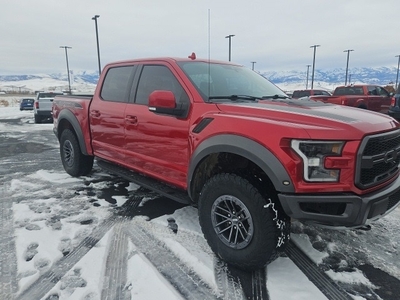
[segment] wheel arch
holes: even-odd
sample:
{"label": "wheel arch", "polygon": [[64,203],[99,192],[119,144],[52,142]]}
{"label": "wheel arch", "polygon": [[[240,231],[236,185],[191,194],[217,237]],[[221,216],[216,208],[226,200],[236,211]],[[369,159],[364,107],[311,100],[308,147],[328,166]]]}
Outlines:
{"label": "wheel arch", "polygon": [[217,166],[217,161],[221,153],[226,153],[248,161],[259,168],[269,179],[276,191],[291,193],[294,192],[294,187],[292,184],[286,185],[282,182],[292,182],[289,175],[282,164],[273,153],[260,144],[248,138],[235,135],[225,134],[212,137],[201,143],[194,152],[189,164],[188,175],[188,192],[191,199],[197,204],[199,192],[201,187],[212,174],[204,174],[211,171],[204,169],[204,165],[211,163]]}
{"label": "wheel arch", "polygon": [[86,155],[90,155],[86,148],[86,146],[83,133],[79,122],[75,115],[69,110],[64,109],[59,113],[58,117],[57,136],[57,137],[59,141],[63,130],[68,129],[72,130],[76,136],[78,140],[80,149],[83,154]]}
{"label": "wheel arch", "polygon": [[367,109],[368,105],[367,106],[367,101],[363,98],[361,98],[356,101],[356,105],[354,105],[358,108]]}

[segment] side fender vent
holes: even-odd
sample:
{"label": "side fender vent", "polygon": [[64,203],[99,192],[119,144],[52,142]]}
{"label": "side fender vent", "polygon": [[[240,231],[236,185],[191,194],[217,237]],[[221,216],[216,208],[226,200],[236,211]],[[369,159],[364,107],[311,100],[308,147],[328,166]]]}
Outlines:
{"label": "side fender vent", "polygon": [[192,132],[195,133],[199,133],[207,126],[211,123],[212,120],[213,122],[213,118],[206,118],[204,119],[194,128]]}

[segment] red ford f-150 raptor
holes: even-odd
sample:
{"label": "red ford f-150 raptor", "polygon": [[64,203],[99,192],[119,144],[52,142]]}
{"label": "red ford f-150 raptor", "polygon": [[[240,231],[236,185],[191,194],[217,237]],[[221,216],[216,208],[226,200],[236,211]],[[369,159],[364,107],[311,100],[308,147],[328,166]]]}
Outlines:
{"label": "red ford f-150 raptor", "polygon": [[359,227],[390,212],[400,203],[399,163],[400,159],[400,124],[389,116],[374,112],[309,100],[291,100],[280,89],[252,70],[233,63],[196,59],[193,55],[186,59],[169,58],[141,59],[109,63],[102,72],[93,96],[56,96],[53,103],[54,132],[60,143],[61,160],[66,172],[73,176],[85,175],[91,172],[94,158],[100,167],[178,201],[198,206],[200,224],[205,237],[213,251],[227,262],[244,269],[256,269],[264,266],[285,247],[290,234],[290,218],[335,227]]}

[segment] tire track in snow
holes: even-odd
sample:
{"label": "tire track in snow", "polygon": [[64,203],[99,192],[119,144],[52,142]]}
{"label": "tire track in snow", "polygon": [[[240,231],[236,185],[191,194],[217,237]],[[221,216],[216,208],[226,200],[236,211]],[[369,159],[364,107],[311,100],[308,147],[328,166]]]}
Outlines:
{"label": "tire track in snow", "polygon": [[28,287],[20,293],[17,297],[18,300],[25,300],[40,299],[46,295],[60,280],[67,272],[71,270],[73,266],[83,258],[101,239],[110,229],[116,222],[119,218],[112,216],[94,229],[90,236],[85,238],[75,249],[58,261],[54,263],[50,269],[44,273]]}
{"label": "tire track in snow", "polygon": [[268,300],[270,299],[267,287],[267,283],[266,268],[262,268],[254,271],[244,271],[229,265],[220,259],[216,257],[214,261],[214,273],[220,293],[224,295],[224,299],[229,300],[233,299],[234,300],[246,299],[253,300]]}
{"label": "tire track in snow", "polygon": [[286,254],[317,288],[330,300],[353,300],[353,298],[338,286],[331,278],[318,268],[304,252],[291,241],[289,241],[286,250]]}
{"label": "tire track in snow", "polygon": [[184,299],[192,300],[205,299],[221,299],[198,275],[185,264],[160,241],[159,241],[145,228],[144,224],[140,224],[140,221],[133,219],[129,225],[130,226],[125,226],[125,232],[129,237],[134,245],[137,247],[137,251],[142,253],[153,265],[162,276],[169,281],[174,288],[181,294]]}
{"label": "tire track in snow", "polygon": [[0,208],[1,212],[0,229],[0,299],[14,299],[14,294],[18,291],[17,272],[17,257],[16,257],[13,220],[12,205],[12,199],[6,193],[4,185],[0,189]]}
{"label": "tire track in snow", "polygon": [[131,299],[130,291],[126,289],[128,256],[128,236],[123,232],[124,222],[116,224],[113,229],[112,239],[109,245],[109,252],[106,261],[104,282],[101,295],[102,300],[116,299],[121,300],[126,300]]}

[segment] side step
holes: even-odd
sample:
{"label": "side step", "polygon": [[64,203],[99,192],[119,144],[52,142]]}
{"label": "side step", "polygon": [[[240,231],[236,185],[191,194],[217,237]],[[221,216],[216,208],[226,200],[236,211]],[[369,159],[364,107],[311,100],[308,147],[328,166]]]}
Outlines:
{"label": "side step", "polygon": [[149,189],[175,201],[185,204],[193,204],[190,198],[185,190],[178,189],[154,179],[135,172],[114,164],[107,162],[103,160],[97,159],[97,165],[101,168],[113,174],[117,175],[135,183],[145,188]]}

